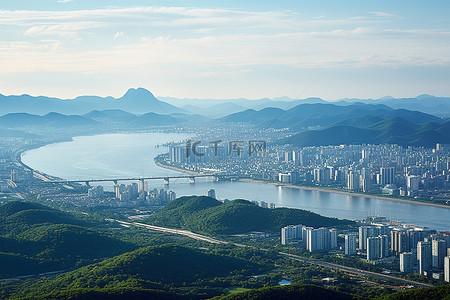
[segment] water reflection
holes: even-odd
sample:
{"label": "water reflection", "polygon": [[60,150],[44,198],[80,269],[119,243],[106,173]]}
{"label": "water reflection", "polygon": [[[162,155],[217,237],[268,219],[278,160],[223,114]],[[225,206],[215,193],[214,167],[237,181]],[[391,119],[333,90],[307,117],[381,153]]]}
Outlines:
{"label": "water reflection", "polygon": [[[178,172],[157,167],[154,163],[154,157],[159,154],[168,151],[162,147],[156,149],[154,145],[176,140],[180,140],[186,137],[175,134],[147,133],[145,134],[113,134],[81,137],[77,137],[73,141],[54,144],[29,151],[22,157],[25,163],[36,169],[52,175],[68,179],[99,178],[112,178],[122,176],[163,176],[179,174]],[[262,184],[243,182],[215,182],[205,179],[198,179],[195,184],[189,184],[185,178],[170,181],[169,189],[176,192],[177,196],[190,195],[204,195],[209,188],[215,188],[217,197],[221,199],[234,199],[239,198],[274,203],[278,206],[306,209],[327,216],[350,219],[361,219],[374,214],[384,215],[391,219],[398,219],[405,222],[442,230],[450,230],[450,209],[441,208],[389,201],[365,197]],[[148,181],[149,188],[166,188],[161,181]],[[112,183],[105,183],[108,189],[112,190]]]}

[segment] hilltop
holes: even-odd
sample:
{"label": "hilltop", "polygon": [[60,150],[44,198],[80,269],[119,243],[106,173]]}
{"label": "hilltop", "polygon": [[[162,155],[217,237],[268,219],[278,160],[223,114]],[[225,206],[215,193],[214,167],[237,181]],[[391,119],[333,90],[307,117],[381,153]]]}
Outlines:
{"label": "hilltop", "polygon": [[270,287],[266,287],[245,292],[230,295],[218,298],[221,300],[237,300],[254,299],[252,300],[261,299],[277,299],[281,300],[298,299],[323,299],[346,300],[356,299],[352,295],[337,291],[313,285],[308,285],[294,285]]}
{"label": "hilltop", "polygon": [[[331,299],[362,299],[357,295],[344,293],[337,290],[329,289],[313,285],[306,284],[300,285],[294,284],[294,285],[270,287],[266,287],[245,292],[221,297],[217,299],[225,300],[264,299]],[[424,299],[433,300],[450,299],[450,284],[430,288],[424,288],[401,291],[379,297],[373,297],[373,299],[386,300],[399,300]]]}
{"label": "hilltop", "polygon": [[14,298],[79,299],[111,299],[111,297],[119,299],[141,299],[145,298],[158,299],[178,299],[184,294],[184,298],[207,298],[221,294],[224,288],[222,286],[229,276],[246,276],[267,270],[265,266],[245,259],[232,257],[227,255],[215,254],[188,247],[167,244],[163,245],[147,247],[119,255],[95,264],[89,265],[67,273],[52,278],[33,281],[10,288],[6,293]]}
{"label": "hilltop", "polygon": [[95,225],[77,218],[70,214],[33,202],[10,201],[0,205],[0,266],[0,279],[14,276],[34,274],[70,268],[80,263],[91,262],[99,258],[112,256],[134,248],[132,245],[101,234],[94,229]]}
{"label": "hilltop", "polygon": [[403,146],[411,146],[434,147],[437,143],[446,144],[450,144],[450,121],[431,121],[420,124],[415,124],[398,116],[397,118],[379,120],[375,118],[371,119],[365,118],[365,121],[358,123],[361,118],[343,120],[325,129],[304,131],[283,140],[279,142],[289,144],[301,147],[310,146],[319,146],[349,144],[397,144]]}
{"label": "hilltop", "polygon": [[231,234],[246,233],[252,231],[262,231],[277,232],[283,227],[288,225],[301,224],[314,227],[322,227],[347,225],[352,223],[351,221],[332,218],[322,216],[309,211],[299,209],[281,208],[270,209],[260,207],[246,200],[235,200],[224,204],[212,198],[204,196],[193,196],[189,197],[181,197],[171,202],[159,212],[145,220],[150,224],[170,227],[187,229],[198,232],[203,232],[213,234]]}

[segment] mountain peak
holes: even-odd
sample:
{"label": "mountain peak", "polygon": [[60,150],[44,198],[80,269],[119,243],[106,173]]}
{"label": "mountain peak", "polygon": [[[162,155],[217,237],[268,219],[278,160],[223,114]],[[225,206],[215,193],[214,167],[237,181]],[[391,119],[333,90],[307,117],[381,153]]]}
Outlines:
{"label": "mountain peak", "polygon": [[423,94],[421,95],[420,95],[416,97],[415,98],[420,100],[430,98],[435,98],[435,96],[427,94]]}
{"label": "mountain peak", "polygon": [[136,89],[134,88],[130,88],[125,94],[122,98],[135,97],[149,97],[154,98],[156,99],[152,93],[148,90],[144,88],[140,87]]}
{"label": "mountain peak", "polygon": [[153,112],[161,114],[167,114],[177,112],[184,112],[177,107],[162,101],[158,100],[151,92],[146,89],[142,88],[130,88],[125,94],[125,95],[118,99],[119,104],[116,108],[133,113],[137,113],[140,114],[149,112]]}
{"label": "mountain peak", "polygon": [[388,95],[383,97],[382,97],[376,100],[392,100],[396,98],[393,97]]}

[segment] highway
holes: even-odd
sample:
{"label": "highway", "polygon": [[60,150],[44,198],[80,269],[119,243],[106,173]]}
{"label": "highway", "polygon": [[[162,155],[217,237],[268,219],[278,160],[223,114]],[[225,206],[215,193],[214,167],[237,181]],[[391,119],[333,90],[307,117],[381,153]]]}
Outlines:
{"label": "highway", "polygon": [[422,283],[417,282],[401,278],[388,275],[359,269],[322,261],[307,258],[296,255],[291,254],[282,252],[279,252],[280,255],[284,257],[299,261],[316,265],[324,267],[338,270],[359,275],[370,276],[386,280],[391,280],[398,281],[402,282],[406,284],[413,285],[421,287],[433,287],[433,285]]}
{"label": "highway", "polygon": [[[280,256],[291,259],[311,264],[350,273],[361,276],[370,276],[385,280],[391,280],[403,283],[404,284],[413,285],[419,287],[434,287],[432,285],[413,281],[385,274],[378,273],[345,266],[318,260],[303,257],[283,252],[279,252]],[[107,221],[117,222],[122,225],[129,226],[139,226],[151,230],[175,234],[182,235],[201,241],[216,244],[231,244],[238,247],[245,247],[256,248],[254,247],[225,241],[194,233],[190,231],[177,229],[168,228],[136,222],[127,222],[114,219],[107,219]],[[258,250],[267,251],[267,249],[257,248]]]}
{"label": "highway", "polygon": [[182,235],[201,241],[203,241],[215,244],[229,244],[229,242],[219,240],[206,236],[194,233],[190,231],[184,230],[167,228],[163,227],[155,226],[137,222],[128,222],[112,219],[107,219],[107,221],[112,221],[117,222],[120,224],[128,226],[137,226],[146,228],[151,230],[175,234]]}

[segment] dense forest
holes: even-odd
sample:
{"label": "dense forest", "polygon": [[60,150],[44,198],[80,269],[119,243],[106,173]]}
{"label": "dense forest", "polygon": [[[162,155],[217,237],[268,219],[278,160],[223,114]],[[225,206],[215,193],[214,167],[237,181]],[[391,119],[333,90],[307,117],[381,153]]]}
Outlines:
{"label": "dense forest", "polygon": [[77,218],[70,214],[40,204],[29,202],[11,201],[0,205],[0,267],[0,279],[9,277],[69,269],[87,263],[91,263],[100,258],[109,257],[134,249],[133,245],[103,234],[96,230],[96,224]]}
{"label": "dense forest", "polygon": [[260,231],[279,232],[283,226],[301,224],[314,227],[343,226],[353,224],[353,221],[341,220],[322,216],[309,211],[299,209],[281,208],[270,209],[260,207],[246,200],[235,200],[224,204],[212,198],[204,196],[191,196],[189,197],[182,197],[171,202],[155,215],[149,217],[146,221],[150,224],[178,228],[188,229],[197,232],[201,232],[213,234],[232,234],[245,233],[253,231]]}

